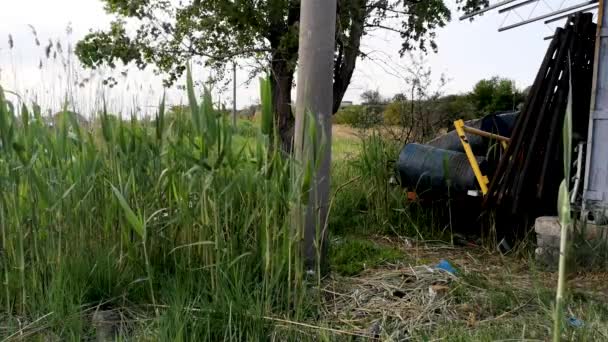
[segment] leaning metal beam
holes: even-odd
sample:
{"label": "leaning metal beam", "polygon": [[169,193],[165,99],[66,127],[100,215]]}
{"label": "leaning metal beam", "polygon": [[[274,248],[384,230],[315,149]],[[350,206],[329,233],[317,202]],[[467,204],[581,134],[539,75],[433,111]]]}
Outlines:
{"label": "leaning metal beam", "polygon": [[573,14],[586,12],[598,8],[599,4],[595,4],[591,6],[583,9],[582,9],[555,17],[545,21],[544,24],[549,24],[566,18]]}
{"label": "leaning metal beam", "polygon": [[[567,18],[572,15],[579,13],[586,13],[593,10],[597,9],[599,6],[599,4],[595,4],[595,5],[582,9],[572,12],[556,17],[550,19],[545,21],[544,24],[549,24]],[[543,38],[543,40],[549,40],[554,38],[554,35],[550,35]]]}
{"label": "leaning metal beam", "polygon": [[519,0],[504,0],[502,1],[488,6],[481,9],[464,15],[459,18],[459,20],[465,20],[492,10],[509,4]]}
{"label": "leaning metal beam", "polygon": [[520,3],[518,3],[508,7],[502,8],[497,12],[500,13],[500,14],[511,11],[518,8],[525,6],[529,4],[538,2],[540,0],[527,0]]}
{"label": "leaning metal beam", "polygon": [[519,22],[514,24],[499,28],[498,31],[501,32],[522,26],[528,24],[545,19],[572,11],[598,2],[598,0],[589,0],[587,2],[575,5],[556,11],[543,15]]}

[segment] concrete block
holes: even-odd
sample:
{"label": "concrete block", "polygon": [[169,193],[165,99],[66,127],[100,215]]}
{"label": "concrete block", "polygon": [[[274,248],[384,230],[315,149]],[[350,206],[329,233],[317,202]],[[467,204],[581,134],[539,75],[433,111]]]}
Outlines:
{"label": "concrete block", "polygon": [[535,222],[535,230],[537,237],[537,247],[535,251],[535,259],[542,265],[551,269],[556,269],[557,265],[559,264],[560,246],[561,226],[557,217],[538,217]]}
{"label": "concrete block", "polygon": [[94,312],[94,313],[91,319],[93,327],[95,328],[96,336],[96,340],[99,342],[112,342],[118,340],[119,334],[120,325],[122,322],[120,315],[114,311],[105,311],[102,310]]}
{"label": "concrete block", "polygon": [[[590,266],[604,260],[596,260],[600,254],[596,252],[596,246],[608,245],[608,227],[588,223],[584,225],[579,224],[575,226],[571,234],[568,253],[570,262],[574,262],[580,266]],[[535,231],[537,235],[537,247],[535,251],[536,260],[540,263],[552,269],[556,268],[559,262],[560,252],[561,226],[557,217],[539,217],[535,222]]]}
{"label": "concrete block", "polygon": [[535,251],[535,258],[537,262],[546,267],[552,270],[557,269],[559,262],[559,248],[549,247],[537,247]]}
{"label": "concrete block", "polygon": [[561,232],[561,226],[559,222],[559,217],[538,217],[535,222],[535,231],[537,235],[546,236],[555,236],[559,237]]}
{"label": "concrete block", "polygon": [[537,235],[537,246],[540,247],[559,247],[560,243],[560,236],[548,235]]}

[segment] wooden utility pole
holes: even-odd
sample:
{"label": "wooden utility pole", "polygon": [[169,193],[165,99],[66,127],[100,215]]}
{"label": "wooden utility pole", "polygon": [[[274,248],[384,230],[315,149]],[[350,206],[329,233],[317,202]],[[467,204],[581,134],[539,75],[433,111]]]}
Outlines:
{"label": "wooden utility pole", "polygon": [[236,62],[233,62],[233,98],[232,115],[232,119],[233,127],[236,127],[237,123],[237,107],[236,109],[237,103],[236,97],[237,95],[237,83],[236,85],[237,79],[237,75],[236,77],[237,69]]}
{"label": "wooden utility pole", "polygon": [[312,172],[308,202],[303,204],[299,217],[303,221],[305,262],[308,270],[315,270],[315,266],[322,264],[326,248],[327,226],[327,218],[329,202],[331,153],[333,84],[333,64],[335,44],[336,12],[336,0],[301,0],[301,8],[299,38],[299,57],[297,87],[297,100],[295,134],[295,157],[304,168],[304,172]]}

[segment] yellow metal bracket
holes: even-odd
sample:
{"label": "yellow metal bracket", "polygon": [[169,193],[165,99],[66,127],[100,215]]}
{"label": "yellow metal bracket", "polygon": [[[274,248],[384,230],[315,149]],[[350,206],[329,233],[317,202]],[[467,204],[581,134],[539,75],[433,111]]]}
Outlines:
{"label": "yellow metal bracket", "polygon": [[[470,164],[473,171],[478,182],[483,195],[485,196],[488,192],[488,187],[489,181],[488,177],[482,174],[480,167],[468,141],[466,134],[465,129],[470,129],[472,128],[466,127],[463,120],[456,120],[454,124],[456,131],[460,139]],[[480,131],[486,133],[488,132]]]}

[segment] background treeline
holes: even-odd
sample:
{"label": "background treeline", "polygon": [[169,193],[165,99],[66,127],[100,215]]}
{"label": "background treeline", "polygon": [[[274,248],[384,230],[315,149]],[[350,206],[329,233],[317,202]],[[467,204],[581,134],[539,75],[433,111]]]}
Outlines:
{"label": "background treeline", "polygon": [[410,91],[397,94],[391,98],[383,96],[378,90],[368,90],[361,95],[361,105],[344,105],[334,118],[334,124],[341,124],[363,129],[378,126],[406,127],[420,137],[429,137],[435,135],[442,130],[451,128],[454,121],[461,118],[466,120],[478,118],[490,113],[518,110],[525,98],[528,89],[522,90],[517,88],[512,80],[499,77],[493,77],[489,79],[480,80],[469,93],[445,95],[438,91],[431,92],[427,87],[415,83]]}

